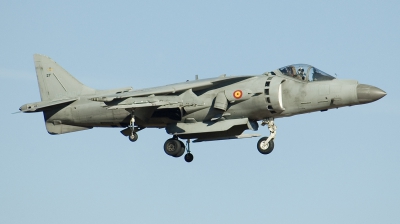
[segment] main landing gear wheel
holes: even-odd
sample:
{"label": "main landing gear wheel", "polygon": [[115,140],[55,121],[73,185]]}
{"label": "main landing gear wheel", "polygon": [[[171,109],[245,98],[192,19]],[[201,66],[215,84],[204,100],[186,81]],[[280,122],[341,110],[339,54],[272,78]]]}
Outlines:
{"label": "main landing gear wheel", "polygon": [[179,157],[183,155],[185,151],[184,143],[176,139],[172,138],[166,141],[164,145],[164,150],[166,154],[175,157]]}
{"label": "main landing gear wheel", "polygon": [[130,136],[129,134],[129,137],[128,137],[131,142],[134,142],[138,140],[138,134],[136,132],[132,132]]}
{"label": "main landing gear wheel", "polygon": [[188,153],[184,156],[185,161],[189,163],[190,162],[192,162],[194,157],[193,158],[193,154],[191,154],[190,152]]}
{"label": "main landing gear wheel", "polygon": [[194,157],[192,153],[191,155],[190,146],[190,139],[187,139],[186,146],[187,153],[184,157],[185,161],[189,163],[192,162]]}
{"label": "main landing gear wheel", "polygon": [[181,148],[180,152],[175,155],[175,157],[181,157],[185,152],[185,146],[183,142],[181,141],[179,141],[181,146]]}
{"label": "main landing gear wheel", "polygon": [[263,137],[258,141],[257,145],[258,151],[262,154],[268,154],[272,152],[274,148],[274,143],[272,138],[268,143],[267,141],[268,137]]}
{"label": "main landing gear wheel", "polygon": [[181,157],[187,150],[187,154],[184,157],[186,162],[192,162],[194,157],[193,156],[190,151],[190,140],[188,139],[185,148],[185,144],[181,141],[177,139],[179,138],[176,136],[175,136],[172,138],[167,140],[164,145],[164,150],[167,155],[174,157]]}

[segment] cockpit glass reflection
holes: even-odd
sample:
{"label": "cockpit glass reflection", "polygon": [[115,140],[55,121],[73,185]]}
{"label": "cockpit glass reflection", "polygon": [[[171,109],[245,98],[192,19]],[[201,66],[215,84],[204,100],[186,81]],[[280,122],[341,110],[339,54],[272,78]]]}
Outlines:
{"label": "cockpit glass reflection", "polygon": [[331,80],[335,79],[334,77],[314,67],[313,66],[309,74],[309,81],[318,81]]}
{"label": "cockpit glass reflection", "polygon": [[295,65],[291,65],[284,67],[280,68],[279,70],[282,74],[299,80],[308,81],[320,81],[336,79],[334,77],[312,66],[304,64],[293,64]]}

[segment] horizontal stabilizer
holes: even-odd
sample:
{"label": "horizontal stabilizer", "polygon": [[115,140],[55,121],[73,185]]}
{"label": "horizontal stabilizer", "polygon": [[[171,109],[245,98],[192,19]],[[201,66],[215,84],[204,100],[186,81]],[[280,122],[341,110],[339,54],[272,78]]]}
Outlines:
{"label": "horizontal stabilizer", "polygon": [[52,101],[44,101],[32,103],[29,103],[24,105],[19,108],[20,111],[25,113],[38,112],[44,111],[58,105],[66,104],[67,103],[71,103],[77,100],[77,98],[73,98],[69,99],[65,99]]}

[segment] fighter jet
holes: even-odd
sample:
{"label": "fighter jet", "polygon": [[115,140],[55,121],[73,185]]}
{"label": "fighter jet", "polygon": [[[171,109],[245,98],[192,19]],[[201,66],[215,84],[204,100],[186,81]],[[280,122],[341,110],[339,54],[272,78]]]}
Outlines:
{"label": "fighter jet", "polygon": [[[193,159],[193,155],[190,150],[190,141],[197,142],[258,137],[258,134],[243,134],[247,130],[258,131],[259,123],[263,126],[267,125],[271,135],[267,137],[261,137],[257,143],[257,149],[261,154],[270,154],[274,148],[274,140],[276,136],[276,126],[273,119],[343,107],[369,103],[377,100],[385,96],[386,92],[374,86],[359,83],[355,80],[340,80],[310,65],[302,64],[291,65],[258,75],[244,76],[228,76],[224,75],[215,78],[199,79],[158,87],[135,90],[129,87],[109,90],[97,90],[84,85],[71,75],[59,65],[47,56],[35,54],[34,61],[41,98],[40,102],[29,103],[22,106],[18,109],[24,113],[43,112],[46,128],[49,134],[55,135],[91,129],[95,127],[119,127],[124,129],[120,132],[132,142],[138,141],[138,132],[148,128],[164,128],[172,137],[166,141],[163,147],[166,154],[173,157],[180,157],[184,154],[185,161],[190,163]],[[180,140],[186,140],[186,144]]]}

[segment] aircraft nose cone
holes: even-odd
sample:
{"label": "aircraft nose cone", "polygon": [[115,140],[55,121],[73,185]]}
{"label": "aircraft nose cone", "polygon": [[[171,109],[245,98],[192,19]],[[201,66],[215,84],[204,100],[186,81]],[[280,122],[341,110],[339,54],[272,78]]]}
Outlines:
{"label": "aircraft nose cone", "polygon": [[386,92],[374,86],[363,84],[359,84],[357,87],[357,97],[359,101],[360,104],[364,104],[372,102],[380,99],[386,95]]}

